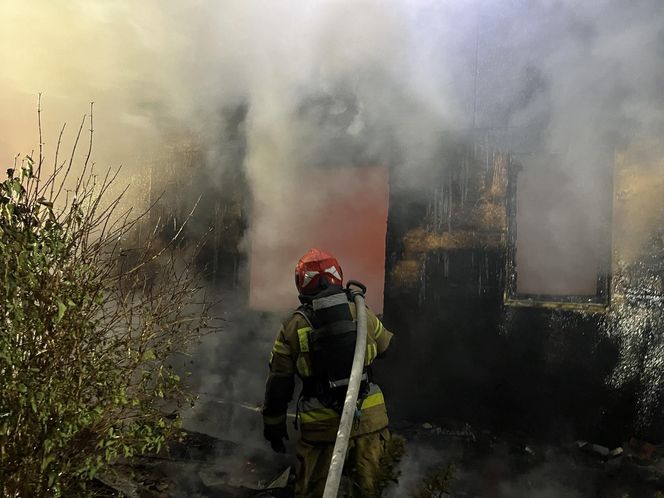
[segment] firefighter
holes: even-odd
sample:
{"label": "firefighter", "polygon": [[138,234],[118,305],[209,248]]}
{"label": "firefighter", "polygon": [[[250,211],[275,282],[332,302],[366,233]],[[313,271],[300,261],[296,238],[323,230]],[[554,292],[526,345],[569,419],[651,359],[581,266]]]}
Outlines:
{"label": "firefighter", "polygon": [[[287,439],[286,412],[294,391],[294,375],[298,375],[302,381],[302,391],[298,400],[296,422],[302,432],[296,451],[298,463],[296,486],[296,497],[322,497],[341,414],[352,363],[357,328],[355,304],[351,300],[348,290],[343,288],[342,268],[333,256],[319,249],[312,249],[299,260],[295,272],[295,279],[301,305],[279,329],[271,354],[263,409],[264,435],[275,452],[285,452],[284,439]],[[371,310],[367,309],[367,342],[363,375],[344,472],[350,479],[352,496],[375,496],[380,459],[389,436],[387,412],[382,392],[372,381],[370,367],[374,360],[381,357],[389,346],[392,335]]]}

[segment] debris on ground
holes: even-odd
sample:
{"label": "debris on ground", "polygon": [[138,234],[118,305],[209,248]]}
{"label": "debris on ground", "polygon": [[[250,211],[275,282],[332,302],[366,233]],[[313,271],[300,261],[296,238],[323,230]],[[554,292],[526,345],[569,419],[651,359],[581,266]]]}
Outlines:
{"label": "debris on ground", "polygon": [[588,441],[580,441],[582,440],[576,442],[577,447],[582,450],[588,453],[594,454],[600,457],[605,458],[609,457],[612,452],[608,447],[602,445],[586,442]]}
{"label": "debris on ground", "polygon": [[427,422],[426,422],[421,425],[422,429],[429,431],[434,435],[442,437],[463,439],[474,442],[477,440],[470,424],[464,424],[463,427],[457,429],[450,427],[443,427]]}
{"label": "debris on ground", "polygon": [[221,440],[205,434],[188,431],[181,441],[171,443],[167,448],[158,454],[133,459],[130,466],[126,461],[118,461],[97,478],[106,486],[130,498],[177,498],[182,497],[211,498],[292,497],[292,463],[286,455],[274,455],[269,449],[244,447],[238,443]]}
{"label": "debris on ground", "polygon": [[[531,496],[535,498],[546,496],[600,496],[610,498],[623,498],[627,496],[664,497],[664,458],[658,458],[663,448],[634,441],[615,448],[603,443],[585,440],[555,443],[530,439],[527,434],[495,434],[488,430],[468,431],[477,436],[474,441],[470,438],[438,437],[445,429],[429,421],[430,428],[423,424],[400,424],[399,431],[408,439],[399,486],[389,497],[394,498],[412,495],[436,464],[452,464],[456,470],[454,479],[449,483],[447,497],[498,497]],[[640,455],[640,459],[628,456],[628,444],[635,455]],[[647,463],[643,458],[647,456],[651,458]],[[459,433],[459,427],[454,432]]]}
{"label": "debris on ground", "polygon": [[[661,446],[634,438],[613,449],[606,445],[582,440],[567,444],[548,444],[531,440],[525,435],[494,434],[486,430],[475,433],[469,424],[443,426],[429,422],[401,426],[394,432],[406,438],[406,452],[400,466],[399,486],[390,497],[410,496],[436,467],[454,466],[454,478],[445,483],[451,497],[493,496],[497,497],[528,496],[605,496],[611,498],[630,496],[655,497],[657,492],[664,492],[664,460]],[[131,464],[123,460],[98,477],[106,486],[132,498],[292,498],[295,476],[294,458],[270,452],[269,448],[254,448],[239,442],[226,441],[199,432],[188,432],[181,442],[174,443],[161,453],[133,460]],[[423,465],[418,454],[424,454],[429,464]]]}

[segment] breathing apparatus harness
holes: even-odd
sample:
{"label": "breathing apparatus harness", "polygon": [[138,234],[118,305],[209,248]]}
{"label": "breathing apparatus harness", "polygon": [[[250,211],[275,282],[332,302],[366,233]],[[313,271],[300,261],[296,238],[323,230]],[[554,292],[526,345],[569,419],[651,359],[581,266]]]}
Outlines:
{"label": "breathing apparatus harness", "polygon": [[[324,406],[334,409],[341,415],[351,372],[357,336],[357,323],[353,318],[350,306],[356,294],[365,295],[366,287],[359,282],[350,279],[345,288],[333,284],[314,295],[300,295],[301,306],[295,311],[306,319],[312,330],[309,334],[309,352],[311,360],[312,375],[302,379],[303,387],[300,398],[316,397]],[[371,375],[370,367],[364,366],[357,404],[357,414],[368,392]]]}

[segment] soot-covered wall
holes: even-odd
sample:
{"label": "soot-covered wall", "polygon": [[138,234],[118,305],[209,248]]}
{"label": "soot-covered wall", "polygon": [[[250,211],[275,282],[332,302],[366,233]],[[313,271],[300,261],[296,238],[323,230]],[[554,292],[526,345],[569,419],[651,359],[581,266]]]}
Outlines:
{"label": "soot-covered wall", "polygon": [[[661,211],[643,200],[661,190],[664,174],[661,163],[644,165],[645,158],[660,157],[645,145],[615,155],[615,185],[611,210],[613,234],[611,296],[607,309],[505,305],[507,271],[510,180],[515,181],[513,157],[528,143],[531,148],[538,142],[521,131],[487,130],[442,140],[439,169],[418,184],[401,177],[398,169],[393,170],[387,232],[385,322],[398,334],[394,350],[377,373],[390,394],[392,416],[418,421],[466,421],[499,430],[521,430],[545,437],[584,437],[618,444],[630,433],[657,439],[661,438],[663,350],[662,281],[664,259],[661,223]],[[650,221],[640,244],[634,249],[634,224],[646,216]]]}
{"label": "soot-covered wall", "polygon": [[[664,170],[660,94],[644,83],[661,67],[661,41],[654,42],[649,33],[662,33],[655,20],[659,4],[643,0],[627,7],[620,2],[586,5],[515,0],[508,2],[479,2],[454,51],[458,61],[449,74],[456,112],[454,122],[440,128],[440,149],[430,164],[414,164],[392,156],[386,252],[385,323],[398,334],[394,349],[376,373],[388,390],[392,417],[423,421],[454,419],[501,429],[517,429],[544,436],[583,437],[614,444],[630,434],[661,440],[663,435],[664,361],[663,271],[664,263]],[[580,230],[551,237],[572,263],[576,241],[578,259],[601,267],[603,290],[597,297],[598,306],[515,306],[506,304],[505,294],[514,275],[507,271],[512,255],[510,224],[517,165],[523,157],[546,158],[561,157],[560,171],[567,183],[557,185],[560,204],[572,198],[577,205],[566,216],[578,218]],[[544,198],[538,206],[536,198],[529,223],[550,223]],[[444,14],[433,11],[421,22],[435,25]],[[557,288],[567,283],[558,277]]]}

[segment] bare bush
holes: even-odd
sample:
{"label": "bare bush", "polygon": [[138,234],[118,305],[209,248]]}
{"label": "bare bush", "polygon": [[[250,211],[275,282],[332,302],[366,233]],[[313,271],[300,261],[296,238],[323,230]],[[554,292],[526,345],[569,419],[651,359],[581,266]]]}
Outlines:
{"label": "bare bush", "polygon": [[[90,495],[90,484],[97,472],[115,459],[159,450],[166,441],[179,435],[178,407],[193,401],[169,363],[169,359],[209,329],[210,304],[202,293],[190,258],[181,258],[175,247],[181,230],[164,242],[156,228],[146,240],[138,240],[136,228],[142,217],[120,212],[122,195],[109,199],[110,187],[117,181],[118,171],[98,176],[91,160],[93,125],[92,111],[81,123],[71,154],[63,161],[58,160],[62,131],[49,174],[42,152],[41,125],[39,157],[27,156],[7,171],[7,178],[0,183],[0,273],[2,277],[0,308],[0,495],[15,497]],[[89,123],[89,143],[83,163],[75,166],[75,153],[85,123]]]}

